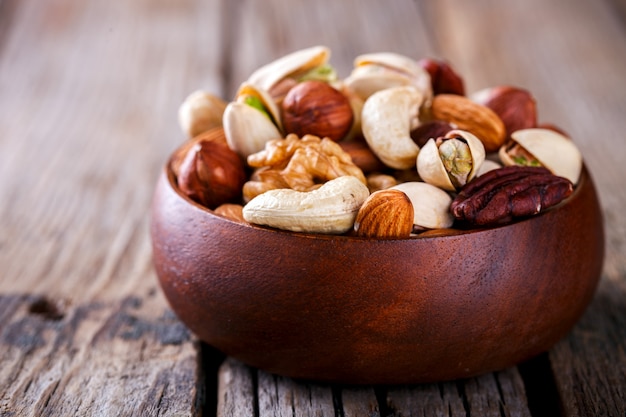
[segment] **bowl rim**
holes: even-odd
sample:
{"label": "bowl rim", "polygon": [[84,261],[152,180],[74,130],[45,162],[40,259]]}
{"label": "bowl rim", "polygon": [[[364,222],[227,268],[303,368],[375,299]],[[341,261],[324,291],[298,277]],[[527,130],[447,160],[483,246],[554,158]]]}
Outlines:
{"label": "bowl rim", "polygon": [[[383,242],[451,238],[469,234],[486,233],[495,229],[505,228],[534,220],[539,217],[567,206],[577,199],[586,182],[592,179],[584,161],[579,179],[571,195],[557,204],[542,211],[538,214],[514,219],[504,224],[479,227],[458,228],[453,226],[446,229],[432,229],[421,234],[412,234],[407,238],[400,238],[396,237],[375,239],[348,234],[329,234],[301,232],[297,232],[244,222],[238,221],[217,213],[213,210],[193,200],[183,193],[178,186],[172,165],[176,154],[184,145],[182,145],[171,154],[163,168],[168,185],[179,197],[196,209],[207,215],[232,223],[240,227],[273,233],[289,235],[299,238],[327,240],[334,240],[339,239],[343,240],[364,241],[377,240]],[[448,230],[450,233],[435,233],[439,230]],[[428,234],[431,230],[434,233]]]}

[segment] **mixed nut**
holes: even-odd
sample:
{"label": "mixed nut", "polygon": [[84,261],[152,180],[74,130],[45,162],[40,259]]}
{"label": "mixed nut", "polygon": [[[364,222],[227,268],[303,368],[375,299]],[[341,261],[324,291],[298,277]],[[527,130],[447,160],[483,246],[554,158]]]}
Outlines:
{"label": "mixed nut", "polygon": [[190,140],[174,155],[171,164],[180,192],[217,213],[233,220],[298,232],[352,235],[369,238],[407,238],[442,231],[508,224],[518,218],[535,215],[567,198],[578,184],[583,164],[581,153],[571,139],[557,128],[538,124],[535,98],[526,90],[510,86],[498,86],[467,95],[463,80],[446,61],[431,59],[416,60],[394,53],[374,53],[357,56],[351,74],[342,80],[329,63],[330,50],[322,45],[293,52],[256,70],[239,88],[231,103],[204,91],[193,92],[179,107],[179,124]]}

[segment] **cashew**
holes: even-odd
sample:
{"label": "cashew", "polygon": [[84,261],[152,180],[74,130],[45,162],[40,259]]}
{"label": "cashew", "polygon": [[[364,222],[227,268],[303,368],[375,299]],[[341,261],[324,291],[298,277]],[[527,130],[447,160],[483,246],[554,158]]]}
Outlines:
{"label": "cashew", "polygon": [[351,176],[342,176],[324,183],[320,188],[307,192],[301,192],[290,189],[280,189],[270,190],[254,198],[243,207],[243,218],[250,223],[298,232],[337,234],[342,234],[351,229],[359,209],[370,193],[367,188],[358,178]]}
{"label": "cashew", "polygon": [[411,138],[410,133],[419,123],[418,119],[419,109],[425,97],[415,87],[407,86],[384,89],[375,93],[366,100],[362,112],[362,128],[364,136],[370,148],[385,165],[397,169],[407,169],[415,166],[417,156],[419,152],[419,148]]}

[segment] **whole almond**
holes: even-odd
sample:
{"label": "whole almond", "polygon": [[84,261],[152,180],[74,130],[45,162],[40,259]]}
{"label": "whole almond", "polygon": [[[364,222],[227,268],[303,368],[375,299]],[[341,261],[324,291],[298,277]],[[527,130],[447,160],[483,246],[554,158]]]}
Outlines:
{"label": "whole almond", "polygon": [[390,190],[377,191],[371,194],[358,211],[354,225],[354,230],[357,236],[373,238],[408,238],[413,228],[414,211],[412,203],[406,194],[399,190]]}
{"label": "whole almond", "polygon": [[434,119],[438,120],[442,120],[454,125],[459,129],[469,131],[479,138],[483,144],[486,152],[495,152],[501,147],[506,138],[506,131],[504,123],[494,111],[463,96],[451,94],[442,94],[434,96],[432,104],[432,114]]}

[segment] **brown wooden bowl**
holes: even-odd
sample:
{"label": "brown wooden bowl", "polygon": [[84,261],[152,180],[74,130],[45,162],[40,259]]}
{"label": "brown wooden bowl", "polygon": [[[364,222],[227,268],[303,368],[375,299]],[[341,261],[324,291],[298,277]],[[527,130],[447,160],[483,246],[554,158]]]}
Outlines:
{"label": "brown wooden bowl", "polygon": [[379,240],[342,236],[323,236],[273,230],[230,221],[189,200],[178,191],[168,163],[159,180],[153,201],[151,230],[156,270],[163,290],[176,314],[200,339],[242,362],[280,375],[322,381],[362,384],[416,383],[462,378],[509,367],[549,349],[573,327],[593,297],[601,272],[604,254],[603,222],[595,188],[586,168],[577,189],[566,201],[540,215],[505,226],[450,235],[396,240]]}

